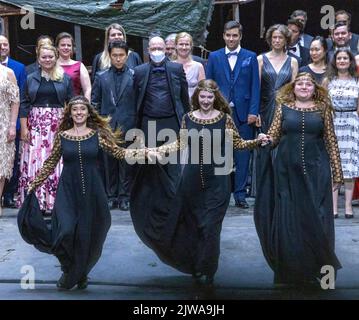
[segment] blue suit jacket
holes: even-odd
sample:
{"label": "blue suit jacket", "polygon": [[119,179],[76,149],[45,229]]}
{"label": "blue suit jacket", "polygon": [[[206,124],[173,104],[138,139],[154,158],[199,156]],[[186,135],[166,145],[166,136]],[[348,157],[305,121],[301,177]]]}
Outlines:
{"label": "blue suit jacket", "polygon": [[14,73],[17,80],[17,83],[19,87],[20,93],[21,95],[22,89],[23,91],[25,86],[27,75],[25,65],[17,61],[10,58],[9,57],[7,67],[13,70]]}
{"label": "blue suit jacket", "polygon": [[[17,80],[17,85],[18,83],[20,97],[22,96],[24,91],[27,77],[26,68],[25,70],[25,65],[17,61],[10,58],[8,58],[8,60],[7,67],[13,70],[14,73]],[[16,126],[18,131],[20,128],[20,123],[19,118],[18,116],[17,126]]]}
{"label": "blue suit jacket", "polygon": [[[237,125],[241,122],[247,122],[248,114],[258,115],[260,99],[260,85],[258,65],[256,54],[254,52],[241,48],[237,58],[236,64],[234,68],[234,85],[232,101],[234,104],[233,117]],[[231,69],[224,48],[210,53],[206,69],[206,78],[216,81],[224,97],[228,100],[230,96],[231,86]]]}

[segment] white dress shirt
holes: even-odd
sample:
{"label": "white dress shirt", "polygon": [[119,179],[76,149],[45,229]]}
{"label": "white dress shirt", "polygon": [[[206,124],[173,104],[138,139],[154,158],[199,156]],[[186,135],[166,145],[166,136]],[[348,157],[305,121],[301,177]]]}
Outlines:
{"label": "white dress shirt", "polygon": [[231,51],[227,48],[229,47],[225,47],[225,52],[226,56],[229,52],[237,53],[237,55],[233,55],[229,57],[228,56],[228,61],[230,65],[232,72],[234,68],[237,61],[237,56],[241,49],[241,48],[240,44],[235,50]]}

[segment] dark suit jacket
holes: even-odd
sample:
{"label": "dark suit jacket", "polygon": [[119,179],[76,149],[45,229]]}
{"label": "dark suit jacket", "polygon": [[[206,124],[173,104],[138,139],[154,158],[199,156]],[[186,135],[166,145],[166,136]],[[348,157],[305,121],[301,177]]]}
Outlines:
{"label": "dark suit jacket", "polygon": [[[172,62],[167,60],[165,63],[167,78],[171,96],[173,106],[174,106],[178,121],[180,125],[184,114],[190,111],[190,106],[188,92],[188,86],[185,74],[183,68],[181,64]],[[137,116],[137,120],[138,126],[141,122],[142,118],[143,103],[147,87],[151,67],[150,63],[146,63],[136,67],[134,71],[134,83],[136,99]]]}
{"label": "dark suit jacket", "polygon": [[[130,69],[134,69],[137,66],[143,63],[141,58],[137,52],[131,51],[130,50],[126,64]],[[101,71],[100,66],[100,57],[101,59],[102,52],[101,52],[97,54],[93,60],[91,74],[91,81],[93,84],[97,72]]]}
{"label": "dark suit jacket", "polygon": [[135,93],[133,85],[133,70],[126,67],[123,76],[123,80],[117,93],[116,86],[114,81],[113,72],[111,68],[97,73],[95,79],[92,89],[91,99],[93,104],[94,104],[100,115],[111,115],[111,120],[110,124],[113,129],[121,128],[125,132],[130,129],[135,127],[136,115],[136,110]]}
{"label": "dark suit jacket", "polygon": [[[258,115],[260,98],[260,90],[259,73],[257,57],[254,52],[241,48],[234,69],[234,80],[233,85],[234,87],[232,101],[234,104],[234,112],[233,116],[238,126],[238,120],[241,122],[247,122],[248,114]],[[216,81],[222,93],[227,100],[229,99],[231,90],[231,69],[224,48],[210,53],[207,64],[206,71],[206,78]]]}
{"label": "dark suit jacket", "polygon": [[13,70],[14,73],[17,80],[17,83],[19,87],[20,93],[24,90],[26,81],[27,75],[24,64],[10,58],[8,58],[8,62],[7,67]]}
{"label": "dark suit jacket", "polygon": [[[17,81],[17,84],[19,88],[20,98],[23,93],[25,88],[26,83],[27,75],[24,64],[21,63],[13,59],[9,58],[8,59],[7,67],[11,69],[14,73]],[[20,129],[20,125],[19,118],[18,118],[16,127],[18,131]]]}
{"label": "dark suit jacket", "polygon": [[40,67],[37,61],[35,61],[35,62],[31,64],[26,66],[26,70],[27,74],[30,74],[40,69]]}
{"label": "dark suit jacket", "polygon": [[302,36],[304,41],[304,45],[303,46],[308,49],[310,48],[310,46],[311,42],[314,37],[308,34],[304,33]]}
{"label": "dark suit jacket", "polygon": [[[350,47],[352,52],[354,53],[358,52],[359,36],[359,34],[353,33],[352,32],[352,37],[350,41]],[[333,51],[333,42],[331,38],[327,38],[328,51]]]}
{"label": "dark suit jacket", "polygon": [[[38,70],[28,75],[26,83],[25,88],[21,97],[20,112],[20,118],[25,118],[27,117],[31,107],[36,99],[37,93],[41,83],[41,77],[40,70]],[[65,73],[62,81],[53,81],[57,95],[57,97],[63,107],[66,102],[70,100],[73,95],[71,78]]]}
{"label": "dark suit jacket", "polygon": [[297,59],[299,68],[308,65],[310,62],[310,54],[309,49],[305,48],[306,47],[299,46],[300,53],[300,57],[297,56],[290,51],[288,51],[288,55]]}

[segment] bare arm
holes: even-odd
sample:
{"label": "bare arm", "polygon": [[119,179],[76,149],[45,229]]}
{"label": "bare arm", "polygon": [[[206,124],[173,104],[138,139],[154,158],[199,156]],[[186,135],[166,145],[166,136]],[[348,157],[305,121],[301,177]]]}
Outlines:
{"label": "bare arm", "polygon": [[198,82],[206,78],[204,68],[202,64],[200,63],[199,62],[200,67],[199,65],[199,69]]}
{"label": "bare arm", "polygon": [[292,77],[292,81],[294,81],[298,73],[298,70],[299,68],[297,59],[291,57],[291,61]]}
{"label": "bare arm", "polygon": [[263,57],[264,56],[260,55],[257,57],[258,62],[259,74],[259,78],[261,82],[261,77],[263,62]]}
{"label": "bare arm", "polygon": [[83,92],[84,96],[90,101],[91,101],[91,82],[89,74],[86,68],[82,62],[81,64],[80,73],[80,77],[81,85]]}
{"label": "bare arm", "polygon": [[13,71],[9,69],[7,74],[9,82],[9,87],[8,85],[7,91],[10,103],[11,110],[10,119],[10,125],[7,136],[8,142],[14,141],[16,137],[16,126],[19,109],[20,102],[19,101],[19,89],[17,85],[17,81]]}

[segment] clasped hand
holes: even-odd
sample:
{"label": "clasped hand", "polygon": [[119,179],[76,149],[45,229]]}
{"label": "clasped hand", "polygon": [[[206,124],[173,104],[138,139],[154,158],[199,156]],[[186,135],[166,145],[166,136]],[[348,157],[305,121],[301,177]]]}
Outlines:
{"label": "clasped hand", "polygon": [[260,133],[257,138],[261,142],[261,146],[265,146],[271,143],[272,141],[271,137],[270,136],[263,133]]}
{"label": "clasped hand", "polygon": [[156,158],[159,162],[160,161],[162,160],[162,156],[161,153],[156,149],[158,148],[145,148],[146,152],[146,156],[150,163],[151,162],[155,162]]}

